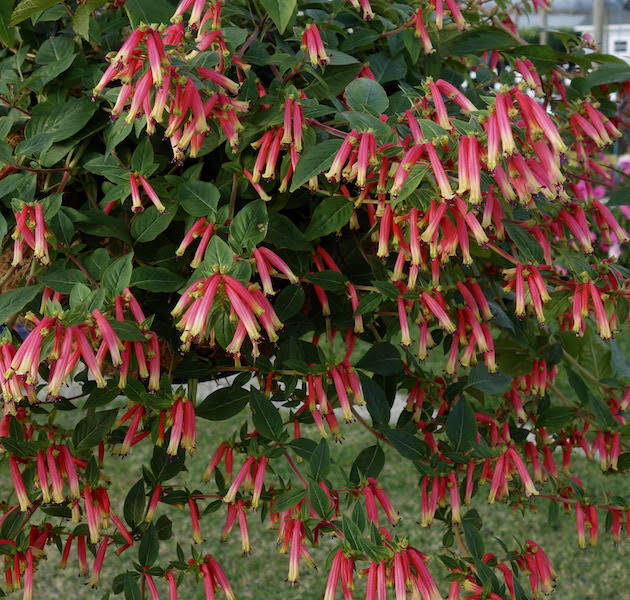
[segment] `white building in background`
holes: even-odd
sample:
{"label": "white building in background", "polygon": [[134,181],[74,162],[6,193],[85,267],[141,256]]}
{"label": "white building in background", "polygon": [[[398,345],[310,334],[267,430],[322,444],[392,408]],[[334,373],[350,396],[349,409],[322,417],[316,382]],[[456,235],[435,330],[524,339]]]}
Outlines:
{"label": "white building in background", "polygon": [[[596,38],[593,23],[593,0],[552,0],[551,11],[547,13],[545,24],[540,13],[519,16],[518,21],[519,26],[526,27],[544,27],[550,30],[572,28],[582,33],[587,33]],[[601,46],[601,51],[606,54],[611,54],[630,62],[630,0],[604,0],[605,7],[604,16],[604,34]]]}

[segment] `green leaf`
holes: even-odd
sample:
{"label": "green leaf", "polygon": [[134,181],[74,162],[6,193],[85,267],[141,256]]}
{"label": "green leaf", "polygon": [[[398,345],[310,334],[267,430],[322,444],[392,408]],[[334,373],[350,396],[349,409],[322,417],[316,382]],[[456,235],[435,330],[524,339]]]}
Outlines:
{"label": "green leaf", "polygon": [[[86,40],[89,41],[89,30],[91,14],[94,10],[104,4],[104,0],[88,0],[83,4],[79,4],[76,8],[72,22],[73,30],[79,35]],[[124,118],[119,120],[124,122]]]}
{"label": "green leaf", "polygon": [[265,10],[266,10],[278,29],[279,33],[283,34],[297,6],[297,0],[261,0],[261,2]]}
{"label": "green leaf", "polygon": [[384,390],[375,381],[360,371],[358,374],[368,411],[374,424],[389,426],[390,418],[390,406],[388,402]]}
{"label": "green leaf", "polygon": [[383,301],[383,295],[378,292],[370,292],[362,297],[358,305],[356,310],[355,315],[365,315],[375,311],[380,305]]}
{"label": "green leaf", "polygon": [[515,244],[519,256],[527,262],[543,263],[544,259],[543,249],[534,237],[522,227],[506,220],[504,226],[510,238]]}
{"label": "green leaf", "polygon": [[346,541],[352,550],[359,552],[361,552],[363,548],[363,540],[361,532],[355,523],[350,519],[344,515],[342,517],[342,530]]}
{"label": "green leaf", "polygon": [[284,288],[277,296],[274,303],[274,309],[281,322],[284,322],[299,313],[305,301],[305,293],[303,289],[296,285],[291,285]]}
{"label": "green leaf", "polygon": [[102,285],[113,296],[119,295],[125,287],[129,286],[131,280],[132,270],[133,253],[130,253],[113,260],[104,271],[102,278]]}
{"label": "green leaf", "polygon": [[396,429],[382,431],[384,435],[392,444],[397,451],[404,457],[413,461],[425,459],[428,454],[428,448],[427,444],[414,435],[404,430]]}
{"label": "green leaf", "polygon": [[321,439],[319,443],[311,456],[310,465],[310,470],[313,478],[318,481],[326,477],[330,467],[330,452],[326,439]]}
{"label": "green leaf", "polygon": [[608,406],[604,400],[597,396],[589,392],[588,395],[590,400],[591,408],[596,418],[597,423],[604,429],[608,429],[611,430],[617,428],[617,423],[612,415]]}
{"label": "green leaf", "polygon": [[169,24],[174,11],[173,6],[165,0],[127,0],[124,5],[126,11],[132,26],[136,29],[141,23],[148,24],[156,23],[159,24]]}
{"label": "green leaf", "polygon": [[232,266],[234,257],[234,251],[221,238],[215,235],[211,239],[205,253],[205,257],[200,269],[204,269],[208,268],[211,272],[215,272],[220,269],[225,270]]}
{"label": "green leaf", "polygon": [[311,251],[311,246],[304,236],[304,235],[289,218],[278,213],[271,212],[269,215],[269,222],[265,241],[273,245],[278,248],[286,248],[296,251]]}
{"label": "green leaf", "polygon": [[455,55],[465,55],[485,52],[491,50],[498,50],[515,47],[518,44],[512,36],[498,29],[486,28],[477,28],[470,31],[465,32],[455,37],[451,43],[446,45],[441,51],[446,54]]}
{"label": "green leaf", "polygon": [[613,83],[621,83],[630,80],[630,65],[618,63],[609,63],[600,65],[596,70],[590,72],[586,77],[587,86],[590,88],[601,85]]}
{"label": "green leaf", "polygon": [[249,391],[237,386],[231,386],[217,389],[210,394],[196,407],[195,411],[197,416],[211,421],[219,421],[228,419],[234,416],[243,410],[249,401]]}
{"label": "green leaf", "polygon": [[2,245],[4,238],[8,232],[8,225],[5,218],[1,213],[0,216],[0,247],[2,247]]}
{"label": "green leaf", "polygon": [[403,366],[398,350],[391,344],[387,342],[379,342],[371,347],[356,365],[357,368],[366,370],[383,376],[393,375],[401,371]]}
{"label": "green leaf", "polygon": [[575,417],[575,410],[569,407],[551,406],[541,412],[536,421],[537,426],[546,428],[551,432],[558,432],[571,420]]}
{"label": "green leaf", "polygon": [[59,269],[52,270],[39,277],[39,282],[64,295],[70,294],[75,283],[81,282],[86,283],[86,276],[78,269],[74,269],[70,268],[66,269],[62,268],[57,268]]}
{"label": "green leaf", "polygon": [[142,600],[142,596],[139,585],[138,586],[137,576],[130,572],[126,572],[124,576],[123,584],[123,588],[125,600]]}
{"label": "green leaf", "polygon": [[351,469],[350,478],[353,483],[358,484],[361,477],[372,477],[377,478],[384,467],[385,461],[385,457],[383,449],[377,444],[365,448],[361,451],[353,463]]}
{"label": "green leaf", "polygon": [[352,216],[353,210],[352,202],[342,196],[333,196],[323,200],[316,208],[305,233],[305,236],[308,241],[336,232],[348,223]]}
{"label": "green leaf", "polygon": [[61,0],[23,0],[18,3],[11,16],[9,26],[14,26],[26,19],[40,12],[57,4]]}
{"label": "green leaf", "polygon": [[606,204],[607,207],[611,207],[629,205],[630,203],[630,187],[622,187],[612,192]]}
{"label": "green leaf", "polygon": [[446,433],[451,443],[456,451],[464,451],[469,449],[472,445],[476,438],[477,432],[477,422],[473,411],[465,400],[462,397],[454,406],[449,415],[446,422]]}
{"label": "green leaf", "polygon": [[75,450],[79,452],[92,448],[100,443],[111,429],[116,419],[117,409],[104,411],[89,414],[77,423],[72,434],[72,439]]}
{"label": "green leaf", "polygon": [[469,551],[474,558],[482,558],[485,553],[483,540],[479,532],[471,522],[464,519],[462,523],[463,527],[466,546]]}
{"label": "green leaf", "polygon": [[302,488],[295,488],[286,491],[276,498],[274,505],[274,510],[282,512],[294,507],[306,496],[306,489]]}
{"label": "green leaf", "polygon": [[41,291],[42,285],[35,285],[4,292],[0,296],[0,324],[5,322],[13,315],[19,312]]}
{"label": "green leaf", "polygon": [[250,406],[252,410],[252,417],[254,426],[258,431],[261,436],[271,440],[279,440],[283,432],[283,425],[282,418],[278,410],[271,401],[263,394],[258,390],[253,387],[250,391]]}
{"label": "green leaf", "polygon": [[216,218],[216,212],[220,196],[219,190],[212,183],[192,180],[181,183],[177,188],[177,194],[180,202],[185,211],[192,216],[199,217],[205,216],[213,222]]}
{"label": "green leaf", "polygon": [[110,319],[112,320],[108,320],[112,328],[121,341],[130,341],[145,342],[146,338],[135,322],[129,321],[121,321]]}
{"label": "green leaf", "polygon": [[96,110],[96,104],[85,98],[72,98],[62,104],[57,104],[50,102],[44,102],[36,105],[32,110],[32,115],[25,129],[25,137],[29,138],[38,134],[45,133],[50,134],[54,142],[66,140],[83,129]]}
{"label": "green leaf", "polygon": [[138,559],[140,564],[144,567],[151,567],[157,559],[159,555],[159,541],[157,531],[153,523],[150,523],[141,540],[138,553]]}
{"label": "green leaf", "polygon": [[133,529],[144,521],[145,505],[145,494],[144,481],[140,478],[131,488],[128,493],[124,502],[123,513],[125,519],[129,526]]}
{"label": "green leaf", "polygon": [[135,172],[145,176],[149,176],[156,166],[154,160],[154,153],[150,139],[146,136],[136,147],[133,153],[131,161],[131,169]]}
{"label": "green leaf", "polygon": [[330,168],[335,156],[341,145],[342,141],[339,139],[330,139],[306,149],[301,156],[297,164],[292,178],[292,182],[290,192],[294,192],[305,183],[322,172]]}
{"label": "green leaf", "polygon": [[489,373],[487,369],[484,365],[476,365],[470,372],[469,377],[464,389],[471,387],[492,395],[502,395],[512,383],[512,378],[499,372],[493,373]]}
{"label": "green leaf", "polygon": [[315,511],[323,520],[328,521],[334,515],[334,510],[331,508],[329,498],[322,488],[315,482],[311,482],[308,492],[309,501],[312,507]]}
{"label": "green leaf", "polygon": [[137,243],[143,243],[152,241],[158,237],[162,232],[166,230],[173,219],[176,211],[172,210],[163,213],[159,212],[155,206],[150,207],[133,217],[131,225],[131,233]]}
{"label": "green leaf", "polygon": [[13,0],[7,0],[0,3],[0,39],[5,45],[9,46],[13,43],[14,34],[12,29],[9,24],[11,20],[12,8]]}
{"label": "green leaf", "polygon": [[347,282],[347,278],[340,272],[331,270],[326,270],[309,274],[306,278],[309,281],[319,286],[326,291],[341,292],[345,290]]}
{"label": "green leaf", "polygon": [[181,287],[184,282],[184,278],[177,274],[163,267],[154,267],[142,266],[133,270],[131,281],[131,285],[147,291],[156,292],[170,292],[175,291]]}
{"label": "green leaf", "polygon": [[346,87],[345,94],[346,102],[351,109],[360,112],[366,112],[383,113],[389,107],[389,102],[387,94],[382,86],[374,80],[366,78],[358,78],[353,81]]}
{"label": "green leaf", "polygon": [[129,172],[121,167],[111,154],[106,156],[100,156],[88,161],[83,165],[86,170],[94,174],[105,177],[114,183],[129,184],[130,179]]}
{"label": "green leaf", "polygon": [[230,236],[238,248],[244,248],[250,250],[266,238],[268,223],[267,207],[263,200],[258,199],[249,203],[238,212],[230,225]]}

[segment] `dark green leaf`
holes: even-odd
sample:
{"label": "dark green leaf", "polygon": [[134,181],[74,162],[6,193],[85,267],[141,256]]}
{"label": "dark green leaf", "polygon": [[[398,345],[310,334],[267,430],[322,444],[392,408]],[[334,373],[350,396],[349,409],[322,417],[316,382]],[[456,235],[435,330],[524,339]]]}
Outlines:
{"label": "dark green leaf", "polygon": [[447,419],[446,426],[446,433],[451,443],[456,451],[464,451],[469,449],[476,438],[477,432],[477,422],[473,411],[465,400],[462,397],[453,407]]}
{"label": "dark green leaf", "polygon": [[306,495],[306,489],[302,488],[295,488],[286,491],[276,498],[274,505],[274,510],[282,512],[296,506]]}
{"label": "dark green leaf", "polygon": [[102,281],[103,286],[109,291],[112,296],[119,295],[125,287],[129,286],[131,280],[132,270],[133,253],[130,253],[113,260],[103,272]]}
{"label": "dark green leaf", "polygon": [[169,24],[174,11],[172,5],[165,0],[126,0],[124,7],[129,17],[132,27],[137,27],[142,23],[148,25],[152,23]]}
{"label": "dark green leaf", "polygon": [[135,172],[147,176],[151,175],[152,170],[155,165],[154,160],[154,154],[150,139],[146,136],[137,146],[133,153],[131,161],[131,169]]}
{"label": "dark green leaf", "polygon": [[350,519],[344,515],[342,518],[342,530],[346,541],[352,550],[360,552],[363,548],[363,541],[361,532],[355,523]]}
{"label": "dark green leaf", "polygon": [[0,324],[4,323],[11,316],[21,311],[27,303],[34,299],[37,294],[41,291],[41,285],[34,285],[5,292],[0,295]]}
{"label": "dark green leaf", "polygon": [[613,429],[617,427],[617,423],[613,417],[609,408],[603,399],[589,392],[589,396],[591,408],[595,416],[597,422],[603,429]]}
{"label": "dark green leaf", "polygon": [[368,112],[383,113],[389,107],[389,102],[387,94],[381,85],[372,79],[364,78],[358,78],[353,81],[346,87],[345,94],[346,101],[351,109],[360,112]]}
{"label": "dark green leaf", "polygon": [[316,207],[306,231],[305,236],[307,240],[312,240],[336,232],[349,222],[353,212],[353,205],[348,199],[342,196],[332,196],[324,200]]}
{"label": "dark green leaf", "polygon": [[142,478],[131,487],[124,502],[123,513],[125,519],[129,526],[133,529],[143,522],[145,510],[145,494],[144,483]]}
{"label": "dark green leaf", "polygon": [[184,281],[183,277],[165,268],[142,266],[133,270],[131,281],[131,285],[147,291],[156,292],[170,292],[175,291],[183,285]]}
{"label": "dark green leaf", "polygon": [[323,271],[309,274],[306,278],[309,281],[319,286],[325,290],[335,292],[341,292],[345,290],[347,279],[343,274],[337,271],[329,270],[325,270]]}
{"label": "dark green leaf", "polygon": [[234,251],[219,237],[215,235],[211,239],[205,253],[205,257],[200,269],[208,268],[211,272],[215,272],[220,269],[227,270],[233,263]]}
{"label": "dark green leaf", "polygon": [[272,212],[269,215],[269,220],[267,234],[264,240],[278,248],[286,248],[296,251],[307,251],[311,250],[311,246],[302,233],[287,216]]}
{"label": "dark green leaf", "polygon": [[326,493],[316,482],[311,482],[308,493],[309,502],[315,511],[323,520],[328,521],[332,516],[334,512],[330,505],[330,501]]}
{"label": "dark green leaf", "polygon": [[518,44],[512,36],[498,29],[486,29],[477,28],[464,33],[454,38],[452,42],[443,49],[443,52],[453,55],[466,55],[476,53],[478,54],[490,50],[499,50],[516,46]]}
{"label": "dark green leaf", "polygon": [[39,277],[39,282],[62,294],[70,294],[75,283],[85,283],[87,280],[84,274],[79,269],[67,268],[55,268],[55,270],[51,270]]}
{"label": "dark green leaf", "polygon": [[297,4],[297,0],[260,0],[263,6],[275,24],[281,34],[284,33],[285,30],[290,21]]}
{"label": "dark green leaf", "polygon": [[512,383],[512,378],[499,372],[493,373],[489,373],[487,369],[484,365],[476,365],[470,372],[469,377],[464,389],[471,387],[492,395],[502,395]]}
{"label": "dark green leaf", "polygon": [[125,600],[142,600],[142,596],[139,585],[138,586],[137,576],[132,573],[126,572],[124,577],[123,584],[123,588]]}
{"label": "dark green leaf", "polygon": [[141,331],[136,323],[131,321],[126,321],[108,320],[112,328],[121,341],[146,342],[146,337]]}
{"label": "dark green leaf", "polygon": [[250,404],[253,414],[252,418],[255,427],[261,436],[273,440],[278,440],[283,432],[283,424],[281,415],[270,399],[253,387],[250,391]]}
{"label": "dark green leaf", "polygon": [[428,448],[427,444],[414,435],[404,430],[396,429],[382,431],[384,435],[392,444],[397,451],[404,457],[414,461],[426,458],[428,454]]}
{"label": "dark green leaf", "polygon": [[575,410],[569,407],[551,406],[540,413],[536,422],[539,427],[545,427],[551,432],[556,432],[562,429],[571,419],[575,417]]}
{"label": "dark green leaf", "polygon": [[78,422],[73,431],[72,436],[73,446],[78,453],[92,448],[100,443],[111,429],[116,419],[117,409],[102,411],[89,414]]}
{"label": "dark green leaf", "polygon": [[473,557],[478,558],[482,558],[485,552],[484,549],[484,542],[479,532],[470,521],[464,520],[462,524],[464,531],[464,537],[466,542],[466,546]]}
{"label": "dark green leaf", "polygon": [[390,420],[390,406],[388,402],[384,391],[375,381],[363,373],[359,372],[359,378],[368,410],[374,424],[388,425]]}
{"label": "dark green leaf", "polygon": [[240,387],[234,386],[219,388],[207,396],[196,408],[196,415],[201,418],[207,419],[213,421],[221,421],[233,417],[244,409],[249,400],[249,392]]}
{"label": "dark green leaf", "polygon": [[540,263],[544,261],[543,249],[534,237],[522,227],[506,220],[504,226],[509,236],[515,245],[520,257],[526,262],[531,262]]}
{"label": "dark green leaf", "polygon": [[175,209],[160,213],[155,206],[151,206],[133,217],[131,225],[131,233],[136,242],[143,243],[152,241],[158,237],[162,232],[166,230],[175,216],[176,211]]}
{"label": "dark green leaf", "polygon": [[32,116],[25,129],[25,134],[27,138],[43,133],[50,134],[55,142],[66,140],[82,129],[90,119],[96,110],[96,105],[86,98],[72,98],[63,104],[56,104],[49,102],[44,102],[36,105],[32,111]]}
{"label": "dark green leaf", "polygon": [[326,439],[321,439],[318,445],[311,456],[310,463],[310,468],[313,478],[318,481],[326,477],[330,467],[330,453]]}
{"label": "dark green leaf", "polygon": [[356,365],[357,368],[366,370],[383,376],[393,375],[401,371],[403,365],[398,350],[391,344],[387,342],[379,342],[371,347]]}
{"label": "dark green leaf", "polygon": [[291,285],[284,288],[277,296],[274,303],[274,309],[280,321],[284,322],[297,314],[301,309],[305,300],[305,294],[303,289],[296,285]]}
{"label": "dark green leaf", "polygon": [[159,541],[157,531],[153,523],[151,523],[142,537],[139,548],[138,555],[139,563],[144,567],[151,567],[157,559],[159,555]]}
{"label": "dark green leaf", "polygon": [[59,0],[21,0],[13,11],[9,25],[14,26],[37,13],[53,6],[59,2]]}
{"label": "dark green leaf", "polygon": [[586,77],[587,86],[590,88],[604,84],[617,83],[621,83],[630,80],[630,67],[628,64],[614,63],[601,64],[596,70],[589,73]]}
{"label": "dark green leaf", "polygon": [[230,225],[230,236],[238,248],[252,249],[264,239],[267,233],[268,222],[267,207],[263,200],[258,199],[250,202],[237,213]]}
{"label": "dark green leaf", "polygon": [[335,156],[341,145],[341,140],[337,139],[330,139],[306,149],[301,156],[297,164],[292,180],[290,191],[293,192],[313,177],[330,168]]}
{"label": "dark green leaf", "polygon": [[178,197],[183,209],[189,214],[196,217],[200,217],[204,216],[214,221],[216,217],[216,212],[220,196],[219,190],[212,183],[200,181],[187,181],[177,186],[177,191]]}

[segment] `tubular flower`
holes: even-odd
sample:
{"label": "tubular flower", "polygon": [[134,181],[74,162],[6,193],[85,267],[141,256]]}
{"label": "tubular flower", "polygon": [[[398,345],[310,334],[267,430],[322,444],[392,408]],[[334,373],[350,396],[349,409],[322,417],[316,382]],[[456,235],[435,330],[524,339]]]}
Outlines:
{"label": "tubular flower", "polygon": [[318,65],[324,66],[328,64],[329,58],[325,50],[324,45],[317,27],[315,24],[308,24],[306,27],[302,37],[302,49],[307,53],[311,63],[314,67]]}
{"label": "tubular flower", "polygon": [[47,239],[49,235],[41,203],[35,203],[33,204],[23,204],[22,208],[15,213],[16,226],[12,236],[14,240],[13,256],[12,265],[15,266],[22,264],[24,256],[24,247],[25,245],[32,249],[34,257],[44,266],[47,266],[50,262],[49,252]]}

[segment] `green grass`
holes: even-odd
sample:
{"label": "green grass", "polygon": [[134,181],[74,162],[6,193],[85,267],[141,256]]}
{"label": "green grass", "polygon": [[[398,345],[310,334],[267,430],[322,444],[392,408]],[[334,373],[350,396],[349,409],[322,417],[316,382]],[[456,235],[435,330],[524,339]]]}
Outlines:
{"label": "green grass", "polygon": [[[502,555],[501,547],[495,538],[499,537],[512,549],[529,537],[537,541],[549,555],[558,574],[558,585],[554,598],[561,600],[586,600],[604,597],[625,598],[626,566],[630,558],[630,545],[625,542],[615,546],[611,535],[604,532],[604,515],[600,513],[600,542],[596,548],[582,550],[578,549],[573,515],[561,514],[555,523],[548,523],[546,500],[536,500],[537,513],[514,511],[504,505],[486,505],[487,486],[472,499],[483,520],[482,534],[487,551]],[[206,540],[197,548],[201,552],[215,555],[226,571],[240,600],[287,600],[291,599],[314,600],[321,598],[326,582],[325,556],[336,546],[336,541],[325,537],[312,552],[320,568],[316,571],[303,567],[300,585],[295,587],[285,583],[289,557],[279,555],[276,543],[277,532],[269,529],[267,522],[261,524],[256,513],[249,516],[252,553],[249,557],[242,557],[237,526],[228,542],[221,544],[220,538],[225,516],[224,509],[203,518],[202,530]],[[392,448],[386,447],[387,463],[380,479],[403,518],[396,530],[397,535],[406,535],[415,547],[430,554],[440,552],[443,527],[439,521],[426,530],[416,524],[420,509],[418,475],[409,462],[401,459]],[[57,571],[58,553],[53,547],[48,553],[51,560],[41,565],[35,580],[35,597],[46,600],[60,598],[69,592],[77,600],[99,598],[109,591],[113,575],[130,568],[138,554],[134,547],[117,557],[112,554],[107,558],[99,592],[89,589],[77,578],[78,568],[73,558],[66,571]],[[201,476],[211,453],[227,433],[235,430],[240,422],[213,423],[200,421],[199,447],[193,460],[187,460],[190,470],[173,482],[209,491],[211,487],[201,483]],[[125,461],[113,456],[107,458],[105,472],[112,474],[110,496],[121,503],[127,490],[140,476],[140,465],[148,460],[148,452],[140,444]],[[158,515],[167,514],[173,521],[173,538],[160,544],[160,558],[163,565],[175,554],[176,543],[180,542],[188,553],[190,545],[190,524],[188,512],[160,504]],[[357,423],[344,428],[345,442],[330,453],[345,471],[362,448],[373,443],[372,436]],[[588,463],[577,455],[573,464],[573,473],[595,486],[605,479],[596,462]],[[203,586],[188,578],[180,590],[180,599],[203,600]],[[630,485],[625,475],[606,477],[606,486],[612,485],[617,493],[630,494]],[[438,559],[432,559],[429,566],[435,577],[441,581],[445,573]],[[355,598],[362,598],[364,593],[363,581],[356,584]],[[339,483],[342,479],[334,466],[330,477]],[[166,587],[158,581],[162,596],[166,598]],[[280,475],[289,476],[289,470],[280,468]],[[121,514],[123,506],[114,506]]]}

